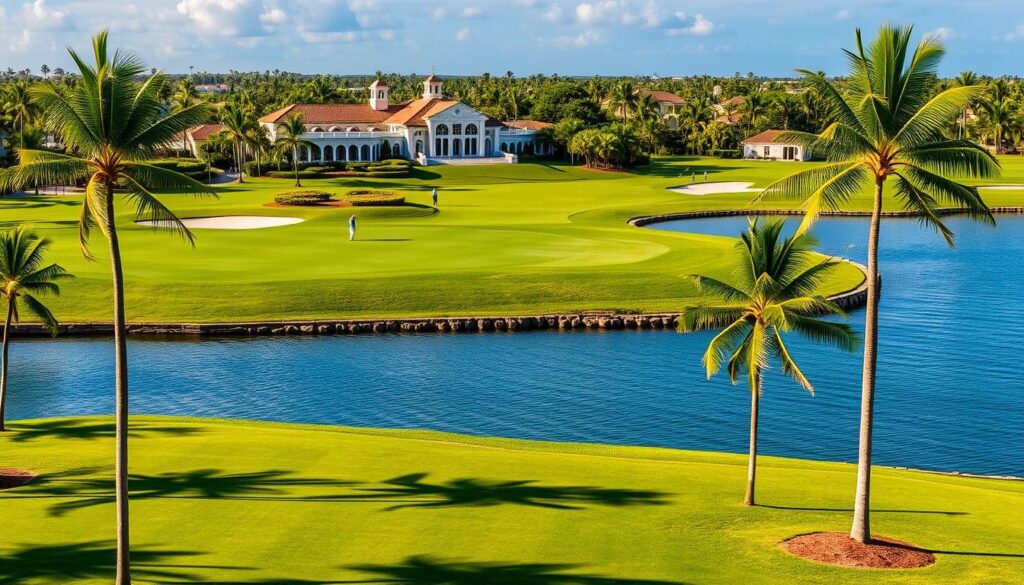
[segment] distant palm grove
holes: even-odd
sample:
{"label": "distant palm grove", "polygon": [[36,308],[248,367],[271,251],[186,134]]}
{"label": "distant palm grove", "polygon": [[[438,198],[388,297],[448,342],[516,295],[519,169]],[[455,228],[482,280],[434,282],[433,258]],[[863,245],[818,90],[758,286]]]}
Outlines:
{"label": "distant palm grove", "polygon": [[[831,121],[821,97],[801,79],[768,79],[752,74],[723,77],[701,76],[670,78],[632,77],[602,77],[584,78],[536,75],[517,77],[510,71],[503,74],[445,78],[446,94],[498,120],[532,119],[554,124],[544,130],[546,141],[555,145],[556,155],[596,166],[630,166],[643,163],[649,154],[687,154],[739,157],[743,139],[768,129],[818,132]],[[387,82],[394,102],[418,97],[423,76],[377,73],[367,76],[305,75],[278,71],[211,73],[159,76],[159,96],[171,112],[201,101],[212,103],[208,123],[225,123],[234,130],[218,134],[203,147],[204,158],[217,167],[237,166],[239,137],[248,132],[244,156],[251,162],[271,152],[269,141],[258,135],[257,117],[291,103],[364,103],[368,96],[367,86],[376,78]],[[989,91],[967,108],[949,128],[949,135],[971,139],[998,153],[1024,152],[1024,86],[1015,78],[990,78],[966,71],[951,79],[929,78],[931,95],[951,87],[986,85]],[[8,159],[15,149],[46,147],[47,139],[40,113],[29,97],[32,86],[44,83],[65,94],[80,82],[77,74],[41,65],[38,71],[29,70],[0,72],[0,129]],[[667,109],[650,93],[664,92],[682,99]],[[235,120],[252,120],[251,128],[239,128]],[[847,81],[839,77],[836,84],[842,88]],[[138,79],[157,73],[155,69]]]}

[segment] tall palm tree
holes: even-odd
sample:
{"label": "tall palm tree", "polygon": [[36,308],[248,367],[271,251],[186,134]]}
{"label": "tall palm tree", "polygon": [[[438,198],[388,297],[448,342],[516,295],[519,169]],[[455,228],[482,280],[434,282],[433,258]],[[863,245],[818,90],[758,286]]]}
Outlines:
{"label": "tall palm tree", "polygon": [[886,181],[893,180],[897,201],[940,232],[951,246],[954,234],[942,223],[938,210],[944,205],[955,208],[978,220],[994,224],[993,216],[975,188],[958,183],[948,177],[996,177],[1000,165],[988,151],[971,141],[946,139],[944,131],[970,100],[976,99],[985,89],[978,86],[948,88],[932,98],[928,84],[945,52],[940,40],[932,36],[925,37],[911,53],[910,41],[912,27],[882,26],[875,40],[865,47],[858,28],[855,52],[846,52],[851,66],[845,95],[821,74],[799,70],[818,95],[834,121],[819,134],[785,132],[783,139],[794,140],[826,156],[829,162],[823,166],[796,173],[769,186],[757,199],[801,198],[806,214],[800,229],[804,232],[816,219],[822,209],[837,209],[868,185],[873,187],[873,204],[868,239],[868,268],[858,472],[854,518],[850,537],[865,543],[870,537],[869,525],[871,458],[876,369],[879,286],[878,271],[879,227]]}
{"label": "tall palm tree", "polygon": [[236,104],[227,104],[222,111],[221,120],[225,127],[223,131],[231,140],[234,146],[233,150],[238,174],[237,183],[243,183],[243,167],[245,160],[245,150],[248,143],[251,130],[256,123],[254,118],[248,111]]}
{"label": "tall palm tree", "polygon": [[746,134],[753,133],[757,124],[766,117],[768,108],[768,101],[763,91],[755,90],[746,95],[741,107],[742,114],[747,123]]}
{"label": "tall palm tree", "polygon": [[993,99],[981,102],[981,108],[985,115],[986,121],[992,134],[994,149],[997,154],[1002,152],[1003,135],[1013,121],[1014,103],[1008,98],[1002,98],[1000,99]]}
{"label": "tall palm tree", "polygon": [[643,93],[638,96],[636,101],[634,121],[640,130],[647,139],[650,153],[653,154],[655,147],[655,141],[657,136],[657,132],[662,121],[661,107],[656,98],[651,93]]}
{"label": "tall palm tree", "polygon": [[747,484],[743,504],[749,506],[755,505],[755,492],[759,403],[763,390],[763,375],[773,358],[780,362],[782,370],[813,395],[814,387],[796,363],[785,343],[783,334],[794,331],[812,340],[829,343],[847,351],[854,351],[859,340],[847,324],[818,319],[819,316],[846,316],[841,307],[815,293],[829,270],[841,263],[831,258],[821,259],[813,253],[814,239],[805,233],[785,238],[780,236],[785,222],[774,220],[761,225],[752,221],[736,247],[737,265],[735,286],[703,275],[692,277],[699,291],[711,296],[714,304],[701,304],[683,309],[678,328],[684,332],[713,329],[721,330],[710,343],[702,359],[709,380],[725,366],[734,386],[741,376],[745,377],[751,394],[750,430]]}
{"label": "tall palm tree", "polygon": [[95,64],[86,63],[73,49],[68,51],[77,66],[80,78],[66,97],[47,84],[34,89],[33,98],[43,111],[49,127],[61,135],[72,156],[42,151],[26,150],[19,152],[19,164],[0,172],[0,187],[59,181],[66,184],[87,181],[78,230],[83,254],[91,259],[88,242],[92,230],[97,227],[107,240],[112,273],[115,357],[115,418],[116,460],[115,479],[117,522],[117,568],[116,585],[130,584],[127,474],[128,450],[128,372],[124,299],[124,279],[116,221],[115,195],[120,194],[135,207],[136,217],[172,228],[191,244],[193,236],[175,215],[153,194],[152,189],[166,189],[200,195],[216,195],[208,187],[177,172],[145,163],[183,131],[202,122],[209,115],[204,105],[200,105],[164,116],[158,94],[163,75],[150,76],[138,86],[133,79],[145,71],[144,64],[133,55],[118,51],[111,57],[107,48],[108,35],[104,30],[92,39]]}
{"label": "tall palm tree", "polygon": [[52,313],[36,296],[42,294],[59,294],[59,287],[55,281],[72,276],[56,263],[44,266],[45,256],[51,244],[50,240],[39,237],[19,227],[0,234],[0,293],[7,301],[7,313],[0,352],[0,432],[5,431],[5,414],[8,380],[8,356],[10,327],[19,320],[19,304],[40,320],[55,336],[57,332],[57,321]]}
{"label": "tall palm tree", "polygon": [[277,130],[278,136],[275,143],[275,147],[281,152],[290,152],[292,160],[292,164],[295,177],[295,187],[301,187],[300,179],[298,169],[298,151],[299,147],[308,147],[313,144],[302,137],[306,131],[302,114],[292,114],[283,123],[279,125]]}
{"label": "tall palm tree", "polygon": [[[978,84],[978,76],[972,71],[966,70],[957,75],[955,82],[958,87],[970,87]],[[958,138],[966,138],[967,111],[973,104],[969,103],[962,111],[960,123],[958,130]]]}
{"label": "tall palm tree", "polygon": [[614,85],[609,96],[611,108],[619,113],[624,124],[627,121],[628,115],[635,105],[637,97],[636,91],[632,82],[628,80],[621,80]]}
{"label": "tall palm tree", "polygon": [[19,80],[8,87],[6,102],[9,113],[15,123],[17,123],[19,131],[19,147],[24,149],[25,143],[25,125],[33,120],[37,112],[37,108],[31,97],[32,89],[27,80]]}
{"label": "tall palm tree", "polygon": [[[189,109],[197,103],[198,99],[193,85],[185,78],[179,85],[171,99],[172,112],[177,112]],[[187,131],[183,131],[181,135],[182,142],[182,146],[181,150],[187,150]]]}

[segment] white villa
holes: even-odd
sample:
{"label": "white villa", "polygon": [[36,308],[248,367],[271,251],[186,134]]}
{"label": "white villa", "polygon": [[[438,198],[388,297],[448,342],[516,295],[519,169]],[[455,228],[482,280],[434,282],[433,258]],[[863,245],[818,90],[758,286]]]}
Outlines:
{"label": "white villa", "polygon": [[538,140],[538,131],[548,124],[533,121],[503,122],[495,120],[460,102],[444,99],[441,80],[432,74],[423,82],[424,90],[421,98],[397,104],[389,103],[387,86],[379,80],[369,86],[370,96],[367,104],[292,104],[260,118],[259,122],[266,127],[272,140],[276,140],[279,124],[296,114],[301,115],[307,131],[303,138],[313,144],[299,151],[299,161],[323,162],[379,160],[390,156],[417,160],[422,164],[491,163],[515,163],[521,154],[550,154],[553,146]]}
{"label": "white villa", "polygon": [[782,141],[780,137],[784,131],[778,130],[767,130],[743,141],[743,159],[798,161],[808,161],[811,157],[811,151],[799,143]]}

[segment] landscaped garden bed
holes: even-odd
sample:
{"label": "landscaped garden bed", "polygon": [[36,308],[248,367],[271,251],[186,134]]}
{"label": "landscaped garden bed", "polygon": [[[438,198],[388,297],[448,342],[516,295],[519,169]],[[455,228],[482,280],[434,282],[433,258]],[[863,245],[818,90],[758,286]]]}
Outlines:
{"label": "landscaped garden bed", "polygon": [[339,207],[362,206],[400,206],[405,204],[405,196],[395,192],[382,190],[353,190],[337,198],[331,193],[325,191],[311,190],[297,190],[282,193],[274,197],[274,202],[269,206],[276,207],[292,207],[296,206],[317,207],[328,206]]}

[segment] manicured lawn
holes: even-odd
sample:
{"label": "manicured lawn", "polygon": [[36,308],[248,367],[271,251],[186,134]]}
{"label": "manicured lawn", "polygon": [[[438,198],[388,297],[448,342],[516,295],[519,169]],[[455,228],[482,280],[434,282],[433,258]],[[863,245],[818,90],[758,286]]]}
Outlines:
{"label": "manicured lawn", "polygon": [[[598,172],[563,165],[459,166],[418,169],[415,177],[400,181],[335,179],[304,182],[306,186],[343,192],[356,186],[400,190],[412,205],[402,208],[359,208],[360,241],[348,243],[346,221],[352,209],[279,209],[264,207],[278,193],[292,188],[288,180],[254,179],[241,186],[218,187],[220,198],[200,200],[167,194],[163,200],[182,217],[221,215],[268,215],[304,217],[300,225],[248,231],[196,230],[199,246],[193,250],[173,236],[133,224],[131,209],[122,205],[119,220],[127,283],[127,312],[129,320],[214,321],[328,317],[505,314],[593,309],[676,310],[696,293],[681,277],[695,272],[727,277],[731,268],[723,261],[734,242],[726,238],[671,233],[627,226],[626,219],[637,215],[712,208],[747,207],[751,194],[689,196],[666,191],[667,187],[690,182],[688,172],[709,171],[710,181],[751,181],[758,187],[799,168],[793,164],[689,158],[661,159],[635,174]],[[85,262],[78,249],[79,196],[0,199],[0,228],[27,222],[56,241],[52,257],[79,277],[65,284],[63,296],[50,304],[64,321],[110,320],[109,269],[100,235],[93,244],[99,262]],[[836,271],[825,292],[845,291],[859,283],[862,275],[850,266]],[[993,205],[1024,202],[1023,190],[986,193]],[[1005,182],[1024,182],[1024,161],[1007,157]],[[429,208],[430,188],[441,189],[440,211]],[[851,202],[851,207],[868,208],[866,195]]]}
{"label": "manicured lawn", "polygon": [[[855,469],[852,465],[763,457],[759,475],[761,508],[740,507],[745,468],[743,456],[658,449],[529,442],[410,431],[383,431],[221,421],[138,417],[134,419],[132,469],[134,564],[138,583],[370,583],[418,585],[584,585],[693,583],[754,584],[799,583],[1017,583],[1024,572],[1024,483],[963,478],[879,468],[874,475],[874,530],[935,550],[938,562],[930,568],[891,572],[832,568],[789,556],[776,543],[797,533],[847,529]],[[0,493],[5,528],[0,535],[0,582],[13,585],[110,583],[113,574],[112,427],[106,418],[17,422],[0,440],[4,466],[26,467],[41,474],[34,483]]]}

